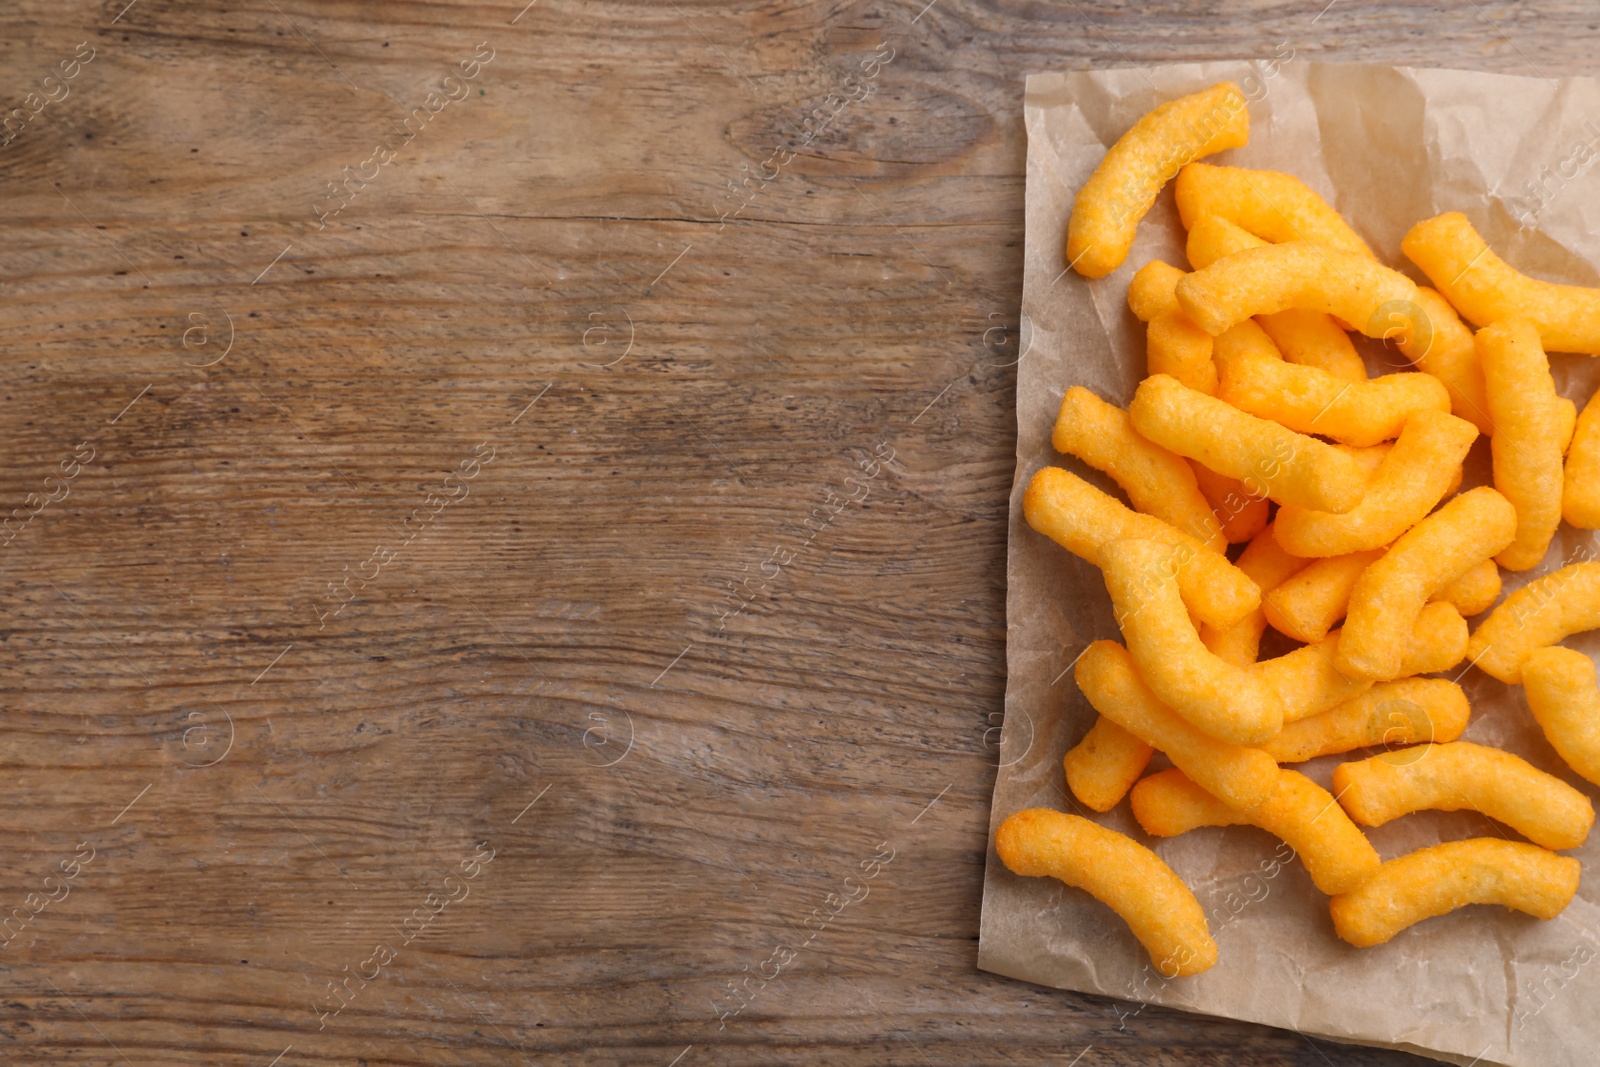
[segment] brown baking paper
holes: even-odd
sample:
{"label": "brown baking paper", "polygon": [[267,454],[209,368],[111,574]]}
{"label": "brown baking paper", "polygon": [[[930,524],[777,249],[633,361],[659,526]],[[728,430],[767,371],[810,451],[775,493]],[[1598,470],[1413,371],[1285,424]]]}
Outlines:
{"label": "brown baking paper", "polygon": [[[1600,1044],[1600,836],[1575,853],[1585,864],[1580,896],[1548,923],[1497,907],[1475,906],[1419,924],[1379,948],[1356,950],[1335,937],[1324,898],[1276,840],[1253,828],[1202,829],[1167,841],[1146,838],[1123,803],[1106,816],[1093,815],[1065,794],[1061,757],[1090,728],[1095,716],[1073,681],[1069,666],[1091,640],[1119,637],[1098,571],[1030,529],[1021,515],[1021,492],[1040,466],[1062,465],[1115,492],[1104,478],[1050,448],[1050,430],[1064,389],[1079,383],[1125,406],[1145,368],[1143,328],[1125,308],[1128,280],[1153,257],[1188,268],[1170,187],[1157,199],[1124,266],[1093,283],[1063,269],[1063,239],[1073,197],[1115,139],[1152,106],[1228,78],[1240,84],[1250,102],[1250,144],[1209,161],[1294,173],[1334,204],[1386,262],[1424,280],[1399,254],[1400,239],[1415,222],[1447,210],[1463,210],[1501,256],[1532,275],[1571,284],[1600,286],[1600,173],[1589,172],[1600,151],[1600,85],[1589,79],[1550,80],[1453,71],[1310,63],[1281,55],[1270,61],[1207,63],[1031,76],[1027,84],[1026,254],[1017,406],[1018,462],[1011,500],[1008,566],[1008,686],[990,833],[1014,811],[1039,805],[1086,815],[1148,843],[1186,881],[1205,909],[1221,953],[1217,966],[1200,976],[1164,981],[1110,909],[1052,879],[1016,877],[989,850],[978,966],[998,974],[1119,999],[1104,1006],[1128,1027],[1144,1002],[1303,1031],[1306,1035],[1408,1050],[1450,1062],[1542,1067],[1595,1063]],[[1475,710],[1464,739],[1508,749],[1595,796],[1595,790],[1564,767],[1532,721],[1522,693],[1470,668],[1460,679]],[[1518,835],[1475,813],[1418,813],[1368,832],[1384,859],[1452,838]],[[1600,558],[1591,534],[1564,526],[1541,568],[1505,577],[1507,592],[1573,558]],[[1600,361],[1585,356],[1553,355],[1558,390],[1583,405],[1600,380]],[[1487,481],[1487,442],[1480,438],[1469,461],[1466,487]],[[1369,370],[1381,374],[1401,357],[1369,345]],[[1337,757],[1300,767],[1326,788]],[[1599,634],[1567,642],[1594,655]]]}

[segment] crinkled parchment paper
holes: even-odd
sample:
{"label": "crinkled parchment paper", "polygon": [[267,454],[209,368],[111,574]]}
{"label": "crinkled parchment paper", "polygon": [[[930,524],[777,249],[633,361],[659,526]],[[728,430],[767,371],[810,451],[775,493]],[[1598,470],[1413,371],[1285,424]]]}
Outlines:
{"label": "crinkled parchment paper", "polygon": [[[1123,804],[1107,816],[1093,816],[1065,795],[1061,757],[1089,728],[1095,717],[1068,669],[1089,641],[1119,636],[1098,571],[1029,529],[1021,514],[1021,492],[1039,467],[1060,464],[1112,489],[1105,479],[1051,449],[1050,430],[1064,389],[1079,383],[1124,406],[1145,371],[1143,329],[1125,307],[1131,273],[1154,257],[1188,268],[1170,186],[1140,227],[1138,242],[1123,267],[1097,282],[1063,271],[1063,238],[1073,197],[1113,141],[1152,106],[1228,78],[1239,83],[1250,100],[1251,142],[1210,162],[1293,172],[1335,205],[1385,261],[1424,281],[1398,252],[1408,227],[1441,211],[1462,210],[1502,256],[1532,275],[1566,283],[1600,286],[1600,164],[1600,83],[1380,66],[1318,64],[1289,59],[1279,64],[1238,61],[1030,76],[1027,85],[1026,260],[1017,406],[1018,462],[1011,500],[1008,571],[1008,675],[1004,732],[989,831],[1017,809],[1042,806],[1086,814],[1151,844],[1199,896],[1220,947],[1220,963],[1200,976],[1164,981],[1111,910],[1052,879],[1014,877],[990,851],[986,873],[979,966],[1009,977],[1112,997],[1107,1016],[1130,1016],[1145,1002],[1298,1030],[1310,1036],[1400,1048],[1452,1062],[1538,1067],[1593,1064],[1600,1053],[1600,834],[1576,853],[1586,868],[1579,896],[1558,919],[1544,922],[1497,907],[1475,906],[1417,925],[1377,949],[1355,950],[1334,936],[1325,899],[1273,838],[1254,828],[1201,829],[1171,840],[1146,840]],[[1596,795],[1563,765],[1532,722],[1521,687],[1507,687],[1473,668],[1461,677],[1475,711],[1464,738],[1506,749]],[[1385,859],[1446,839],[1516,834],[1474,813],[1419,813],[1368,832]],[[1600,381],[1600,359],[1553,355],[1557,389],[1582,405]],[[1505,575],[1508,591],[1572,558],[1600,558],[1589,533],[1563,527],[1543,566],[1522,576]],[[1487,480],[1487,442],[1480,438],[1469,461],[1466,486]],[[1325,787],[1338,757],[1302,767]],[[1366,352],[1374,374],[1398,358],[1374,346]],[[1600,644],[1592,635],[1568,642],[1594,655]]]}

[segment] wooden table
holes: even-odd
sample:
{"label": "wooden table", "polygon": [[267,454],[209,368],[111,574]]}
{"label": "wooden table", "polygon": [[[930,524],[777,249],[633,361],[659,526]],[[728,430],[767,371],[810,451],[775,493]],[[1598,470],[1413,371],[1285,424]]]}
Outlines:
{"label": "wooden table", "polygon": [[834,3],[422,3],[13,0],[0,14],[4,106],[23,108],[0,155],[4,473],[4,689],[0,1060],[9,1063],[180,1065],[431,1064],[1400,1064],[1410,1058],[1032,987],[975,970],[979,897],[1003,683],[1005,503],[1011,480],[1022,226],[1022,78],[1033,70],[1190,58],[1300,56],[1569,74],[1589,71],[1594,17],[1582,4],[1200,4]]}

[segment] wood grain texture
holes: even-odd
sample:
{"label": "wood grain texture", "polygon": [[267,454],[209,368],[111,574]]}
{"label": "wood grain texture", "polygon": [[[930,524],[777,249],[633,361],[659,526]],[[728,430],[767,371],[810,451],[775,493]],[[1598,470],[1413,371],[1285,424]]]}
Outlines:
{"label": "wood grain texture", "polygon": [[[1013,983],[975,970],[979,899],[1003,680],[1004,506],[1010,483],[1022,233],[1022,78],[1041,69],[1273,54],[1557,74],[1587,72],[1597,18],[1585,4],[1292,3],[775,2],[411,3],[19,0],[0,11],[0,91],[14,108],[85,41],[94,56],[0,153],[0,403],[2,507],[38,512],[1,553],[0,915],[23,909],[0,956],[0,1059],[14,1063],[174,1065],[453,1064],[1399,1064],[1411,1058]],[[406,144],[394,130],[483,41],[494,57]],[[883,45],[893,50],[859,99],[807,140],[806,119]],[[384,142],[401,144],[392,160],[328,196]],[[45,881],[82,846],[94,854],[68,885]],[[495,854],[460,881],[479,841]]]}

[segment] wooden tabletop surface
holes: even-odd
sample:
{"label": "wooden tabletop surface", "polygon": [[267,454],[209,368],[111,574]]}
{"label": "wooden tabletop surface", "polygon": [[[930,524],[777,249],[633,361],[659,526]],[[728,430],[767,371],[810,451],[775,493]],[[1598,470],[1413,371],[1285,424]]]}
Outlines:
{"label": "wooden tabletop surface", "polygon": [[1029,71],[1223,57],[1314,58],[1461,66],[1550,76],[1591,71],[1594,7],[1581,3],[1079,3],[853,0],[825,4],[286,0],[13,0],[0,9],[0,89],[10,116],[0,152],[0,420],[5,436],[0,695],[0,1062],[89,1065],[914,1064],[1402,1064],[1421,1060],[1006,981],[975,969],[981,875],[1003,689],[1005,505],[1012,476],[1023,191],[1022,81]]}

